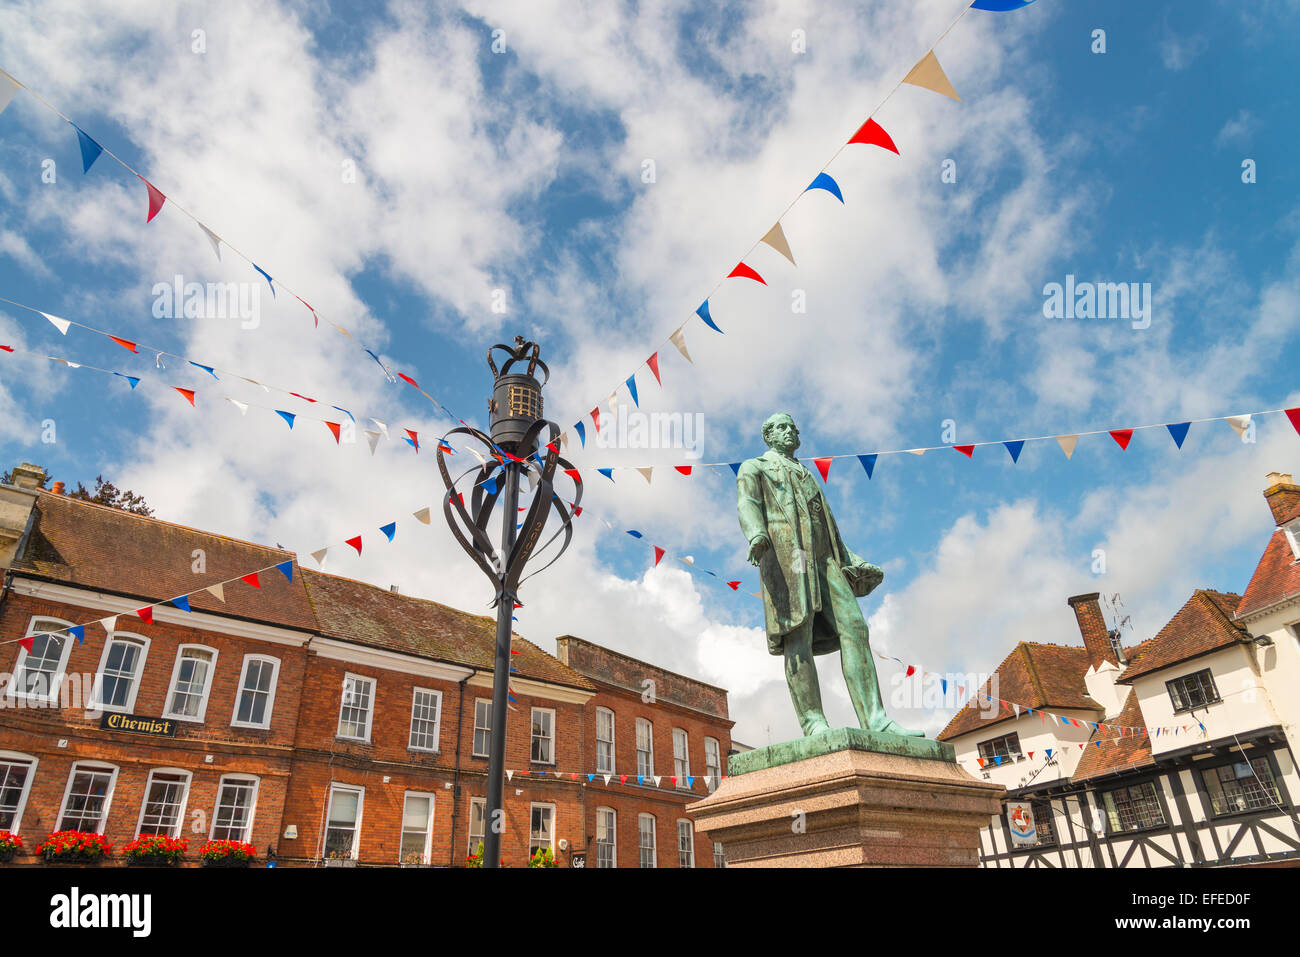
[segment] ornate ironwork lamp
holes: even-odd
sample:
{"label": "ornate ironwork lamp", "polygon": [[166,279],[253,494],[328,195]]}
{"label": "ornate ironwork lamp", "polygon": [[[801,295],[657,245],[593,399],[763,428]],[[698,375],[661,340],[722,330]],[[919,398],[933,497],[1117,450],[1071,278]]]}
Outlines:
{"label": "ornate ironwork lamp", "polygon": [[[466,425],[448,431],[437,449],[438,467],[447,490],[443,513],[456,540],[494,584],[497,613],[483,867],[498,867],[503,829],[504,762],[513,611],[519,603],[517,593],[523,581],[548,567],[566,550],[572,538],[572,519],[580,510],[582,486],[578,474],[559,453],[560,430],[556,424],[544,419],[542,391],[550,372],[539,356],[539,346],[517,335],[514,347],[496,343],[486,356],[495,379],[490,406],[490,436]],[[447,440],[458,434],[481,442],[488,454],[478,456],[481,464],[468,469],[453,479],[446,464]],[[574,479],[574,494],[567,504],[552,488],[557,465]],[[558,539],[562,540],[544,565],[524,576],[523,571],[531,558],[539,557]],[[531,487],[533,496],[522,523],[518,522],[521,481]],[[496,547],[487,531],[500,501],[501,543]],[[538,544],[553,513],[560,522],[550,537]],[[468,509],[458,484],[472,476]],[[508,357],[499,371],[492,353],[502,349]],[[535,378],[539,367],[544,379]]]}

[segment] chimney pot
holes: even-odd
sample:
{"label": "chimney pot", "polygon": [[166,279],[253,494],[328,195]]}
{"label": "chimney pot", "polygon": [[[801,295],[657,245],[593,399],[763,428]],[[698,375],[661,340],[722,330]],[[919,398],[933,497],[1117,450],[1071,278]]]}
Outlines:
{"label": "chimney pot", "polygon": [[54,494],[61,495],[65,494],[65,483],[61,481],[56,481],[51,488],[51,492]]}
{"label": "chimney pot", "polygon": [[389,586],[392,593],[399,593],[399,585],[393,584]]}

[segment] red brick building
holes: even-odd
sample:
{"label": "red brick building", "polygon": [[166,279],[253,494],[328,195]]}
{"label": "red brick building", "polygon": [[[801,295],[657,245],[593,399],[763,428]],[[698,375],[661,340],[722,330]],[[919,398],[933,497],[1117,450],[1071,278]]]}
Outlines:
{"label": "red brick building", "polygon": [[[483,836],[495,621],[419,598],[298,567],[293,554],[73,499],[35,488],[40,472],[19,467],[0,497],[0,828],[21,833],[27,850],[15,863],[35,863],[31,850],[51,830],[72,829],[101,832],[119,847],[142,833],[189,838],[188,863],[210,837],[244,840],[282,864],[461,866]],[[537,846],[552,849],[561,867],[583,854],[587,866],[714,866],[722,855],[683,825],[682,806],[716,786],[731,744],[726,692],[568,636],[559,640],[560,659],[516,635],[507,746],[503,859],[518,867]],[[115,728],[125,715],[143,718],[154,735]],[[257,587],[240,581],[208,587],[258,570]],[[150,615],[142,621],[136,610],[157,601]]]}

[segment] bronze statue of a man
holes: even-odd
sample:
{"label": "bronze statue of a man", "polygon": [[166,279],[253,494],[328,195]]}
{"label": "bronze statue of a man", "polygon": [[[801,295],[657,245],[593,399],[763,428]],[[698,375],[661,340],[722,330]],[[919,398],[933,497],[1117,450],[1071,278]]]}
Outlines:
{"label": "bronze statue of a man", "polygon": [[840,650],[844,677],[861,728],[871,731],[923,737],[923,732],[902,728],[885,714],[869,644],[869,631],[856,597],[865,596],[883,579],[882,569],[857,557],[844,544],[818,480],[793,457],[800,443],[797,426],[787,413],[769,416],[761,428],[768,449],[763,456],[744,461],[738,471],[738,509],[741,528],[749,543],[748,561],[760,569],[770,654],[784,656],[788,688],[805,737],[830,729],[823,710],[814,656]]}

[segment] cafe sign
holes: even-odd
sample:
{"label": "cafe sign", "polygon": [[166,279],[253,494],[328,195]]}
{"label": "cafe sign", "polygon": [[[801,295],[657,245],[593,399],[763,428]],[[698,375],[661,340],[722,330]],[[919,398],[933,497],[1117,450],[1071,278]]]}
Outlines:
{"label": "cafe sign", "polygon": [[102,715],[99,728],[106,730],[154,736],[175,736],[176,723],[171,719],[144,717],[113,712]]}

